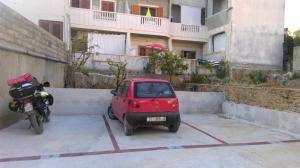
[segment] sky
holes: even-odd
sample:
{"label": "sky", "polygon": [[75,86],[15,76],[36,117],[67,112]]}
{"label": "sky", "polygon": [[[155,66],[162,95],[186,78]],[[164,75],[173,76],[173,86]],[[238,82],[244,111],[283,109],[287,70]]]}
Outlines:
{"label": "sky", "polygon": [[300,29],[300,0],[286,0],[285,8],[285,27],[291,29],[291,30]]}

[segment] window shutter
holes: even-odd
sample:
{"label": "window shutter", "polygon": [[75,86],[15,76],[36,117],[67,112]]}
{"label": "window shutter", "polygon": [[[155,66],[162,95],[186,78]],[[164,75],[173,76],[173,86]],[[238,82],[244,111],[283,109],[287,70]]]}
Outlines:
{"label": "window shutter", "polygon": [[114,10],[114,5],[115,7],[114,2],[108,2],[108,11],[112,12],[116,12]]}
{"label": "window shutter", "polygon": [[81,8],[90,9],[90,0],[80,0],[80,6]]}
{"label": "window shutter", "polygon": [[205,8],[201,8],[201,25],[205,25],[206,9]]}
{"label": "window shutter", "polygon": [[108,11],[108,2],[106,1],[102,1],[102,5],[101,3],[102,7],[102,11]]}
{"label": "window shutter", "polygon": [[52,29],[52,34],[61,40],[63,40],[63,27],[62,23],[58,22],[53,22],[52,25],[53,26]]}
{"label": "window shutter", "polygon": [[40,27],[41,27],[48,32],[50,32],[50,26],[49,22],[43,21],[39,21],[39,23]]}
{"label": "window shutter", "polygon": [[163,7],[159,7],[158,9],[157,7],[157,12],[156,16],[159,17],[163,17],[164,13],[163,12]]}
{"label": "window shutter", "polygon": [[71,6],[74,7],[79,8],[80,6],[80,0],[71,0]]}
{"label": "window shutter", "polygon": [[136,15],[140,15],[140,6],[136,5],[132,5],[132,8],[131,13]]}

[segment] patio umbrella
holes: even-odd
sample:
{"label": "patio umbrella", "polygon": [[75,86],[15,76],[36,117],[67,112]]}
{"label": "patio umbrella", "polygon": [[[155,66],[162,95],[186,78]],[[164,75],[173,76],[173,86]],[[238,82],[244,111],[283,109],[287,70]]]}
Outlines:
{"label": "patio umbrella", "polygon": [[145,45],[144,48],[149,49],[154,49],[162,51],[169,51],[167,50],[169,49],[164,46],[160,44],[148,44],[150,45]]}

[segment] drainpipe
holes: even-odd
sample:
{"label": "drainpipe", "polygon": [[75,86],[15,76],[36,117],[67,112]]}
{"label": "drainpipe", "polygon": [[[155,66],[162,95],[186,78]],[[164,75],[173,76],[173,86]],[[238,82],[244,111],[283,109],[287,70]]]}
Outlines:
{"label": "drainpipe", "polygon": [[170,22],[172,18],[172,2],[174,1],[170,0],[169,3],[169,18]]}

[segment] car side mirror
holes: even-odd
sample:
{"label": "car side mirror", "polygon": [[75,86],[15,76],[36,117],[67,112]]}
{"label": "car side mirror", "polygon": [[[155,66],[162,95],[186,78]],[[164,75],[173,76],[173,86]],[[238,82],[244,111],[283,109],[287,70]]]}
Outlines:
{"label": "car side mirror", "polygon": [[117,95],[117,92],[114,88],[112,91],[111,89],[111,94],[115,96]]}
{"label": "car side mirror", "polygon": [[44,82],[43,85],[45,87],[50,87],[50,83],[48,82]]}

